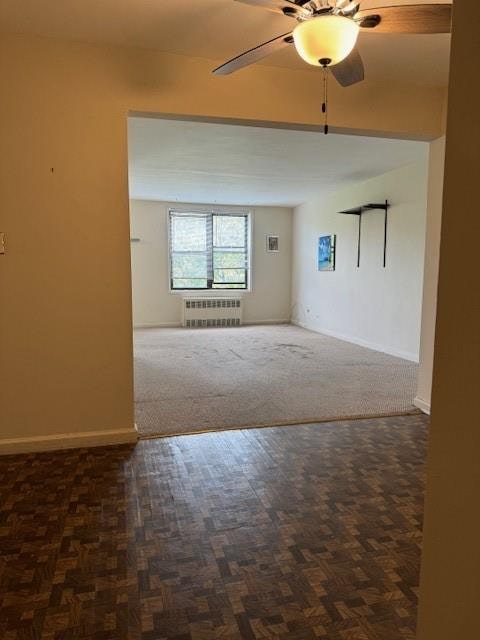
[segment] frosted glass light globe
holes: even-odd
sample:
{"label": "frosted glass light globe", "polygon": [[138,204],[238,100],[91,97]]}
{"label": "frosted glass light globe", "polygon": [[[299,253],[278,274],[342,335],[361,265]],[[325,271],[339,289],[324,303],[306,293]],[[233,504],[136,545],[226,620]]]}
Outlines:
{"label": "frosted glass light globe", "polygon": [[347,58],[355,46],[358,37],[359,27],[351,18],[335,15],[324,15],[300,22],[293,31],[294,44],[298,53],[307,63],[317,66],[322,66],[319,60],[330,60],[330,65],[335,65]]}

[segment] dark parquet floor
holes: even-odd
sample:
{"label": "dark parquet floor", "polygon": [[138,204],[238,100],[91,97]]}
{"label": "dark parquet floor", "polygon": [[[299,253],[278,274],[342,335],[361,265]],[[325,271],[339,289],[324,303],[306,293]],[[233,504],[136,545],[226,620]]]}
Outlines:
{"label": "dark parquet floor", "polygon": [[419,572],[427,420],[420,415],[372,420],[215,433],[139,442],[138,446],[86,449],[0,458],[0,637],[4,640],[112,639],[166,640],[255,639],[403,640],[415,638],[416,601]]}

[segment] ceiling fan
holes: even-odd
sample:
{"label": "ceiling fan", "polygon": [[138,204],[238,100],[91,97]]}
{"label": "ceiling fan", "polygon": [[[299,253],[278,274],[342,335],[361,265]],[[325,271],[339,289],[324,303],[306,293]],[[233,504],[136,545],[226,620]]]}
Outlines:
{"label": "ceiling fan", "polygon": [[226,75],[254,63],[275,52],[293,44],[301,58],[311,65],[328,68],[340,85],[346,87],[362,81],[364,77],[364,66],[356,45],[359,32],[425,34],[450,33],[452,8],[451,4],[418,4],[391,6],[362,10],[360,4],[360,0],[234,0],[278,13],[297,22],[294,29],[255,47],[231,59],[212,72],[217,75]]}

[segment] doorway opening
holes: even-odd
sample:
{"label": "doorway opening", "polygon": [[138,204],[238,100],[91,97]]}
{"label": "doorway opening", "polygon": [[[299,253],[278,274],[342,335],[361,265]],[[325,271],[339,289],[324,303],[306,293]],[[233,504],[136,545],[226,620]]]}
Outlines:
{"label": "doorway opening", "polygon": [[[418,412],[416,405],[425,243],[429,145],[424,142],[334,134],[324,137],[320,132],[140,116],[129,118],[129,168],[135,369],[136,422],[141,436],[149,437],[202,431],[315,422]],[[361,217],[339,213],[373,202],[390,202],[387,228],[383,217],[368,209]]]}

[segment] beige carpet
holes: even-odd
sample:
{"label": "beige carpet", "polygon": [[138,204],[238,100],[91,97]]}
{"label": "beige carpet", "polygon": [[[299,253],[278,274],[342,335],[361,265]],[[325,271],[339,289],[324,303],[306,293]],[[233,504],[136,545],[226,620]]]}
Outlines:
{"label": "beige carpet", "polygon": [[414,363],[289,325],[255,326],[226,329],[148,329],[135,331],[136,422],[141,436],[172,434],[250,426],[275,425],[300,422],[314,422],[346,417],[386,415],[414,411],[412,403],[416,388],[417,367]]}

